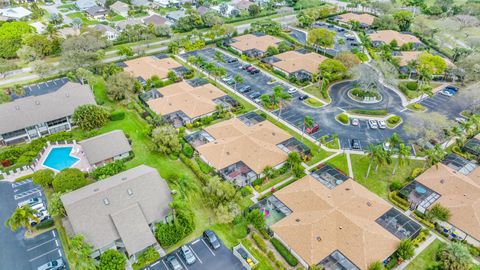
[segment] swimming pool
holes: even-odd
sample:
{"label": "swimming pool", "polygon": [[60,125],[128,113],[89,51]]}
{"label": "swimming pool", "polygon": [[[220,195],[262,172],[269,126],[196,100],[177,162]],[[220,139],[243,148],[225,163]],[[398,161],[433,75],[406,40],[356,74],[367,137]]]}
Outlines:
{"label": "swimming pool", "polygon": [[70,153],[73,147],[53,147],[48,154],[47,158],[44,160],[43,165],[46,167],[48,167],[58,171],[60,171],[64,169],[69,168],[75,164],[79,159],[70,155]]}

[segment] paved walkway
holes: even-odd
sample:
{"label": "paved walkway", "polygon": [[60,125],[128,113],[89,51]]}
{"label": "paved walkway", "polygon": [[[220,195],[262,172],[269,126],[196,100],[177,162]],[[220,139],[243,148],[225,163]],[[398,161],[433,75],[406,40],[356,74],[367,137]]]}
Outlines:
{"label": "paved walkway", "polygon": [[350,156],[350,151],[348,150],[345,151],[347,161],[349,176],[349,177],[353,179],[353,172]]}

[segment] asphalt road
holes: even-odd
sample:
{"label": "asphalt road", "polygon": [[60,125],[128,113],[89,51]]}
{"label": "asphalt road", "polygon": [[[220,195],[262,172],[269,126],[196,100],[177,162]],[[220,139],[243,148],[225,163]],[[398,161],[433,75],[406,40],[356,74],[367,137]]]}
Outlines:
{"label": "asphalt road", "polygon": [[243,270],[245,269],[237,257],[234,256],[232,252],[222,244],[220,248],[213,250],[202,238],[198,238],[187,244],[196,258],[196,261],[192,265],[188,265],[182,256],[180,250],[178,249],[172,252],[166,256],[147,267],[143,270],[170,270],[172,269],[166,260],[169,255],[174,255],[181,264],[184,269],[189,270],[204,270],[208,269],[215,270],[213,269],[230,270]]}
{"label": "asphalt road", "polygon": [[57,231],[53,230],[44,233],[33,238],[27,239],[24,238],[25,229],[20,229],[13,233],[8,227],[2,226],[17,206],[18,203],[33,197],[41,197],[45,202],[45,198],[40,187],[36,186],[30,181],[25,181],[18,183],[11,183],[0,180],[0,241],[1,245],[0,260],[0,270],[35,270],[40,266],[48,262],[65,256]]}

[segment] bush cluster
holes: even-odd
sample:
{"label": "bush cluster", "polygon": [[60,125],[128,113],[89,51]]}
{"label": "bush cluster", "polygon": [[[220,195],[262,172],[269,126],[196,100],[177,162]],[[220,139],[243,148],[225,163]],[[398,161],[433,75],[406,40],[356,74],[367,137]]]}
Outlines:
{"label": "bush cluster", "polygon": [[172,203],[172,208],[175,209],[175,214],[174,218],[171,222],[167,223],[160,223],[156,224],[155,229],[155,236],[159,242],[163,247],[168,247],[173,245],[191,233],[195,228],[195,217],[193,212],[187,205],[182,202],[177,201]]}
{"label": "bush cluster", "polygon": [[123,120],[125,117],[125,112],[121,111],[115,111],[111,113],[110,118],[111,121],[116,121]]}
{"label": "bush cluster", "polygon": [[344,124],[348,124],[349,122],[349,117],[345,114],[339,114],[337,117],[337,118],[340,122]]}
{"label": "bush cluster", "polygon": [[123,160],[117,160],[117,161],[107,164],[101,167],[96,168],[91,174],[92,177],[97,180],[100,179],[104,179],[110,176],[116,175],[117,174],[125,170],[126,168],[125,164]]}
{"label": "bush cluster", "polygon": [[298,265],[298,260],[293,255],[278,239],[274,238],[273,237],[270,241],[275,248],[290,266],[294,266]]}
{"label": "bush cluster", "polygon": [[389,193],[389,197],[390,201],[400,208],[404,210],[408,210],[408,209],[410,205],[406,200],[398,196],[398,192],[396,191],[394,191]]}
{"label": "bush cluster", "polygon": [[394,125],[398,124],[401,120],[401,117],[399,116],[394,115],[396,116],[392,116],[387,119],[387,122],[393,125]]}
{"label": "bush cluster", "polygon": [[261,236],[255,233],[252,233],[252,237],[256,244],[258,246],[261,251],[265,252],[267,251],[267,247],[265,242]]}

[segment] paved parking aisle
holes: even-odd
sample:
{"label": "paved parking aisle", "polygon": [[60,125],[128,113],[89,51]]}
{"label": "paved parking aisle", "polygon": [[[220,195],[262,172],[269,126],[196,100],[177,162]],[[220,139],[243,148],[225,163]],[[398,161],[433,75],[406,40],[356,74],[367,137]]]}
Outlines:
{"label": "paved parking aisle", "polygon": [[435,110],[449,102],[449,100],[452,98],[443,95],[439,93],[436,93],[434,96],[423,99],[420,103],[421,104],[429,109],[431,109]]}
{"label": "paved parking aisle", "polygon": [[181,263],[183,268],[187,270],[214,270],[218,269],[225,270],[241,270],[245,269],[239,260],[233,254],[229,249],[222,244],[221,247],[215,250],[211,249],[203,239],[204,238],[198,238],[187,244],[196,258],[196,262],[191,265],[188,265],[182,256],[179,248],[166,256],[147,267],[143,270],[172,270],[166,261],[166,257],[172,255],[176,256],[177,260]]}
{"label": "paved parking aisle", "polygon": [[[8,227],[0,226],[0,243],[2,243],[2,250],[0,253],[0,270],[28,270],[32,269],[35,270],[40,266],[50,261],[65,257],[58,234],[56,230],[52,230],[39,235],[33,238],[28,239],[24,239],[25,229],[20,229],[13,233]],[[12,183],[0,181],[0,221],[2,226],[20,202],[36,197],[40,198],[46,203],[45,197],[40,187],[35,185],[30,179],[20,182]]]}

